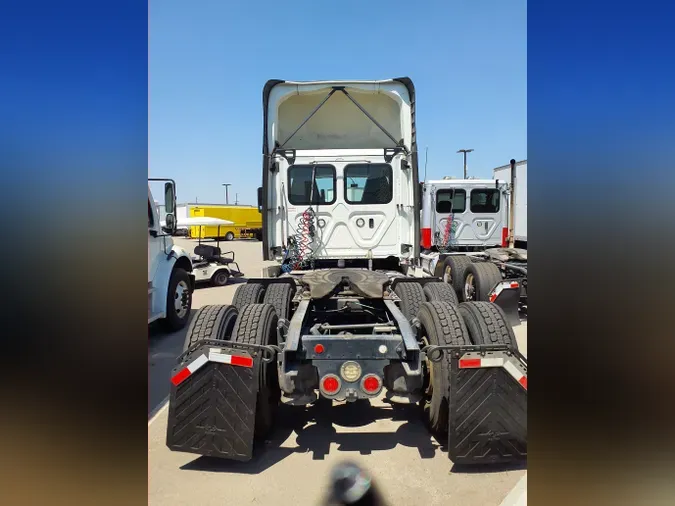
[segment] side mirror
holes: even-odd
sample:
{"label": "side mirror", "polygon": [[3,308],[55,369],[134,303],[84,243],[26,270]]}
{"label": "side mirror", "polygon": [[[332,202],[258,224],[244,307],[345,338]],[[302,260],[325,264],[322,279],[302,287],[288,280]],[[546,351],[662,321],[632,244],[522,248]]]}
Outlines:
{"label": "side mirror", "polygon": [[[173,182],[165,182],[165,197],[164,201],[165,205],[165,210],[166,214],[174,214],[176,209],[176,202],[175,187]],[[174,223],[175,225],[175,218]],[[167,223],[168,226],[168,220]]]}
{"label": "side mirror", "polygon": [[261,213],[262,212],[263,206],[263,190],[260,186],[257,190],[257,201],[258,209]]}
{"label": "side mirror", "polygon": [[168,213],[167,213],[165,217],[165,226],[162,227],[163,231],[169,234],[173,234],[176,232],[177,226],[176,218],[175,218],[174,214]]}

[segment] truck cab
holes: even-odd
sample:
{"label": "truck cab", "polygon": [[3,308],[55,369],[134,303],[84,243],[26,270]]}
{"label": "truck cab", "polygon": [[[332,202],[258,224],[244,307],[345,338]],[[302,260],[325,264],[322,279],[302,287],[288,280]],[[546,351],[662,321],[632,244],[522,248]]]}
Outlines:
{"label": "truck cab", "polygon": [[422,184],[422,247],[426,250],[435,249],[442,252],[453,251],[473,251],[496,247],[505,247],[508,233],[508,186],[505,181],[485,179],[445,179],[428,181]]}
{"label": "truck cab", "polygon": [[409,264],[419,253],[419,219],[416,187],[418,183],[414,115],[414,88],[408,78],[381,81],[352,81],[306,82],[269,81],[264,89],[263,186],[259,190],[259,206],[263,215],[263,255],[265,260],[278,260],[287,272],[312,266],[337,266],[388,265],[395,268]]}
{"label": "truck cab", "polygon": [[176,211],[175,184],[172,180],[158,179],[149,179],[149,181],[163,181],[165,191],[164,220],[160,220],[159,206],[153,197],[149,183],[148,185],[148,324],[159,320],[170,332],[184,328],[189,319],[195,282],[190,256],[184,249],[174,244],[172,235],[176,230]]}

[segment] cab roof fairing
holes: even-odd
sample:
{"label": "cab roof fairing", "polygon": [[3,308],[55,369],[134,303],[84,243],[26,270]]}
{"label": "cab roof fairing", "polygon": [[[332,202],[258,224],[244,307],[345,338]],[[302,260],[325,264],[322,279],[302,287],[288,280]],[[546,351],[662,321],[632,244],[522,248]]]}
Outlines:
{"label": "cab roof fairing", "polygon": [[[331,91],[336,87],[343,87],[398,140],[402,140],[406,148],[412,152],[416,151],[414,96],[414,87],[408,78],[377,81],[321,81],[303,82],[272,80],[268,81],[263,91],[264,126],[263,139],[263,155],[273,152],[275,145],[282,145]],[[298,133],[305,132],[292,138],[287,148],[304,149],[360,149],[394,147],[392,141],[354,104],[349,104],[349,99],[343,93],[335,93],[316,112],[309,122],[310,130],[304,125]],[[283,106],[290,99],[295,99],[294,108]],[[381,99],[374,96],[381,95]]]}

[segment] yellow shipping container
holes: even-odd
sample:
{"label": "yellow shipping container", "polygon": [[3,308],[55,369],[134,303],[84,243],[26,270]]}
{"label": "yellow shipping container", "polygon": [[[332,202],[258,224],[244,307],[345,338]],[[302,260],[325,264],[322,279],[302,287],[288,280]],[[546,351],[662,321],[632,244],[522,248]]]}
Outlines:
{"label": "yellow shipping container", "polygon": [[203,206],[191,206],[190,211],[190,217],[209,217],[218,218],[234,222],[233,225],[219,227],[215,226],[190,227],[190,237],[196,238],[200,237],[200,227],[201,229],[201,238],[217,238],[219,233],[221,239],[231,240],[235,238],[262,237],[262,217],[257,207],[249,206],[221,205],[205,205]]}

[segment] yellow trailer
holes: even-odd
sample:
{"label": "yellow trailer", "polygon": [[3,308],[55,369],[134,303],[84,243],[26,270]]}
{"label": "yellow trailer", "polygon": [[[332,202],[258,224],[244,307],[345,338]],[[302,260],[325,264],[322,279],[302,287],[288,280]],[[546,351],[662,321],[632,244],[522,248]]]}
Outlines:
{"label": "yellow trailer", "polygon": [[190,208],[190,216],[195,217],[212,217],[232,221],[234,225],[217,227],[215,226],[190,227],[190,237],[195,238],[218,238],[226,240],[232,240],[236,238],[256,238],[261,240],[262,236],[262,217],[260,212],[257,207],[251,206],[229,205],[195,205]]}

